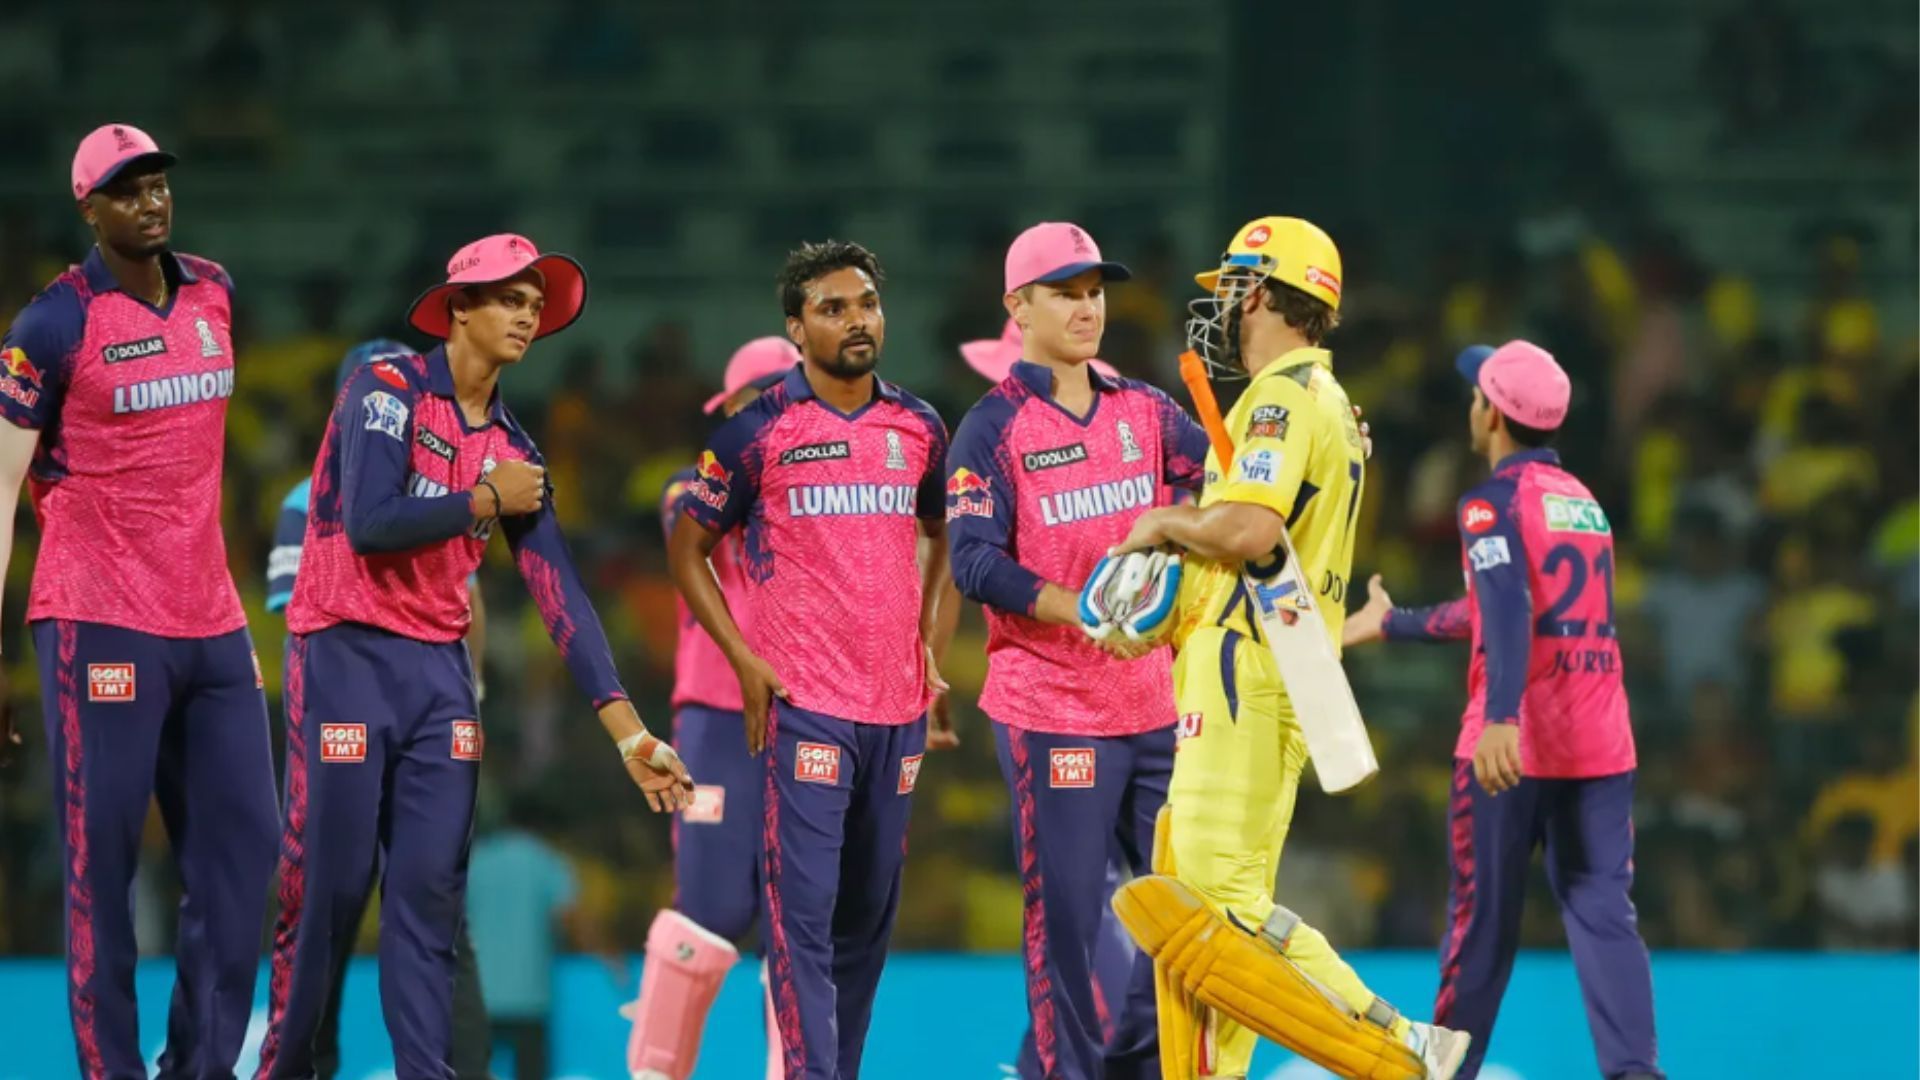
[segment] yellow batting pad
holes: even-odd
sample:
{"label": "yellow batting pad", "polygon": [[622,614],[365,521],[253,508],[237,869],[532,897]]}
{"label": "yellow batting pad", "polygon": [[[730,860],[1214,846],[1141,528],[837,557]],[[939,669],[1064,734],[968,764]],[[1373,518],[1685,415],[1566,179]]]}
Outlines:
{"label": "yellow batting pad", "polygon": [[1170,876],[1176,875],[1171,844],[1172,812],[1170,806],[1164,804],[1157,813],[1153,836],[1150,869],[1155,874]]}
{"label": "yellow batting pad", "polygon": [[1181,988],[1203,1004],[1349,1080],[1422,1080],[1427,1073],[1418,1056],[1385,1028],[1356,1015],[1313,982],[1271,943],[1228,923],[1189,888],[1173,878],[1156,874],[1137,878],[1116,892],[1112,907],[1135,940]]}
{"label": "yellow batting pad", "polygon": [[1159,1044],[1162,1080],[1194,1080],[1198,1076],[1197,1051],[1201,1034],[1194,1001],[1181,984],[1179,977],[1164,965],[1156,961],[1154,967]]}

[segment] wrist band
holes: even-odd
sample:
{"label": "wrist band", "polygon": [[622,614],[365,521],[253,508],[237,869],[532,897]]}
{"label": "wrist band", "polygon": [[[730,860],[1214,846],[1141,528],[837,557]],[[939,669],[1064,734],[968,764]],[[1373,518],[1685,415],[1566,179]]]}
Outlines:
{"label": "wrist band", "polygon": [[497,488],[490,480],[483,478],[476,483],[476,488],[483,487],[491,492],[495,500],[495,509],[492,516],[499,516],[503,507],[503,501]]}
{"label": "wrist band", "polygon": [[634,760],[635,752],[651,738],[650,733],[644,730],[619,740],[616,745],[623,761]]}

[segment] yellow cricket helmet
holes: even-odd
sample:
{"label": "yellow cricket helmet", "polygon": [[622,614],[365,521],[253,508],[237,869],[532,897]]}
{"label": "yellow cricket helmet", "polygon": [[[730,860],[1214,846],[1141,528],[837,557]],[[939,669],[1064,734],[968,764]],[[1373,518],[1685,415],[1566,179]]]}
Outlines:
{"label": "yellow cricket helmet", "polygon": [[1195,275],[1196,282],[1209,292],[1218,294],[1222,273],[1250,270],[1298,289],[1339,310],[1342,287],[1342,265],[1338,250],[1330,237],[1317,226],[1301,218],[1270,216],[1251,221],[1239,229],[1222,257],[1220,268]]}

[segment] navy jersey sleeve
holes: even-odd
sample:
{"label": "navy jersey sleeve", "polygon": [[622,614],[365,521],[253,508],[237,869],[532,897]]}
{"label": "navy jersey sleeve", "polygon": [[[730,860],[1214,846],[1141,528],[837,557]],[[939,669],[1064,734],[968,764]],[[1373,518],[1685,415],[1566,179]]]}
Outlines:
{"label": "navy jersey sleeve", "polygon": [[1424,607],[1390,609],[1383,623],[1382,632],[1385,639],[1397,642],[1439,643],[1465,640],[1470,637],[1472,613],[1467,598],[1463,596],[1441,604]]}
{"label": "navy jersey sleeve", "polygon": [[1479,487],[1460,502],[1458,518],[1469,567],[1486,665],[1486,697],[1484,714],[1487,722],[1508,723],[1518,722],[1531,657],[1532,613],[1526,554],[1513,506],[1515,491],[1513,481],[1497,478]]}
{"label": "navy jersey sleeve", "polygon": [[0,417],[23,429],[45,430],[55,424],[71,373],[73,355],[83,337],[86,312],[78,291],[66,280],[57,280],[27,304],[0,339]]}
{"label": "navy jersey sleeve", "polygon": [[[553,489],[549,481],[547,501],[537,513],[503,518],[503,526],[517,566],[548,632],[576,684],[587,694],[596,710],[629,696],[619,679],[602,623],[585,591],[553,507]],[[530,455],[537,465],[541,462],[536,451]]]}
{"label": "navy jersey sleeve", "polygon": [[272,546],[268,558],[266,607],[269,612],[276,613],[283,611],[291,599],[302,552],[307,521],[310,484],[310,480],[302,482],[290,491],[282,503],[277,518]]}
{"label": "navy jersey sleeve", "polygon": [[414,411],[419,392],[404,372],[392,363],[382,362],[364,366],[353,377],[338,402],[333,419],[340,447],[342,506],[345,531],[355,553],[362,555],[405,551],[462,535],[471,525],[472,495],[464,491],[435,496],[414,496],[408,491]]}
{"label": "navy jersey sleeve", "polygon": [[674,473],[663,488],[660,505],[660,518],[664,536],[670,539],[674,522],[684,513],[683,504],[687,497],[696,473],[691,469],[683,469]]}
{"label": "navy jersey sleeve", "polygon": [[1197,493],[1203,487],[1205,466],[1211,445],[1204,428],[1167,394],[1156,387],[1142,383],[1138,385],[1153,398],[1160,420],[1161,442],[1163,449],[1163,479],[1168,485]]}
{"label": "navy jersey sleeve", "polygon": [[1018,562],[1013,549],[1015,492],[1008,464],[998,452],[1017,407],[998,389],[981,400],[961,422],[950,451],[944,502],[949,531],[951,570],[957,589],[967,598],[1010,614],[1032,616],[1045,581]]}
{"label": "navy jersey sleeve", "polygon": [[765,430],[775,416],[773,399],[785,397],[777,387],[716,428],[693,469],[693,476],[682,504],[686,514],[707,528],[722,535],[741,523],[757,500],[761,470],[761,441]]}
{"label": "navy jersey sleeve", "polygon": [[916,399],[909,399],[910,407],[926,426],[930,441],[930,449],[927,469],[921,478],[916,493],[916,516],[922,520],[942,520],[946,513],[945,489],[950,451],[949,436],[944,423],[932,407]]}
{"label": "navy jersey sleeve", "polygon": [[235,294],[235,285],[229,271],[221,264],[212,260],[190,255],[181,255],[177,257],[181,264],[199,278],[212,281],[220,285],[227,292],[231,302]]}

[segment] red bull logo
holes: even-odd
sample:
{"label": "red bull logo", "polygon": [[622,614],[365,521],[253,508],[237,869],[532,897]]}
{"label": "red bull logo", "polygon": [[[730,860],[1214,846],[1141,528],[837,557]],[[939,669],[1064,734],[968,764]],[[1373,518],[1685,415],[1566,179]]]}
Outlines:
{"label": "red bull logo", "polygon": [[17,380],[36,386],[41,385],[43,377],[41,372],[29,358],[23,349],[15,347],[0,353],[0,364],[4,365],[6,374]]}
{"label": "red bull logo", "polygon": [[694,467],[695,480],[688,493],[703,503],[717,510],[723,508],[728,500],[731,472],[720,463],[716,455],[710,450],[705,450]]}
{"label": "red bull logo", "polygon": [[992,489],[990,480],[963,466],[954,471],[948,480],[946,491],[949,502],[946,516],[949,521],[962,516],[992,517],[993,513]]}

